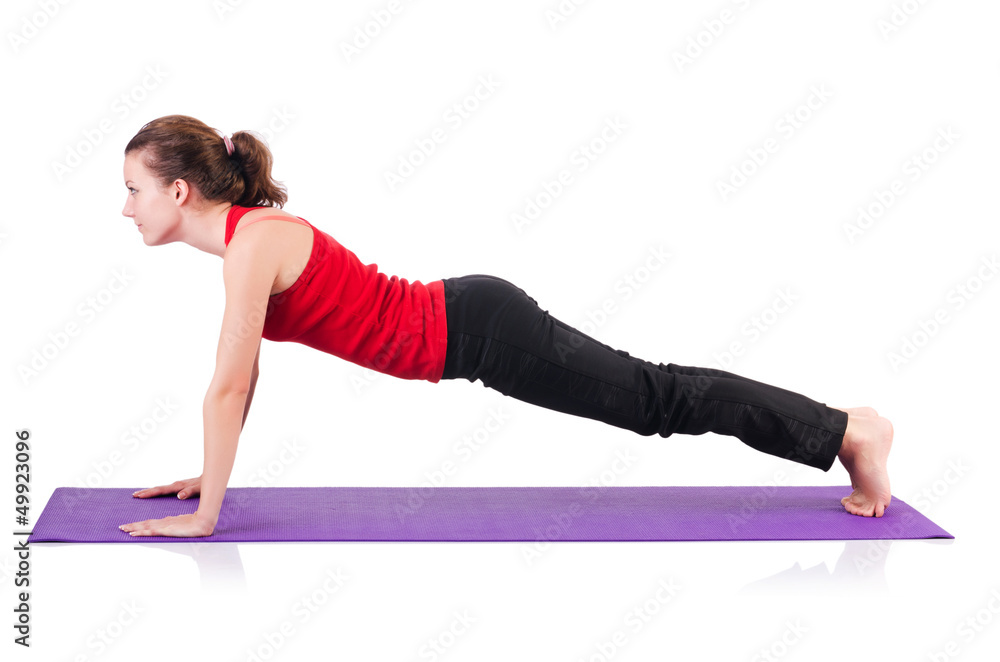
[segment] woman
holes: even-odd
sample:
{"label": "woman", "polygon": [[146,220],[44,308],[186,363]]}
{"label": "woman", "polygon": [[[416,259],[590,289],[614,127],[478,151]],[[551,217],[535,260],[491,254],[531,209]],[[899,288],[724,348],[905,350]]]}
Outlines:
{"label": "woman", "polygon": [[285,189],[271,178],[272,157],[265,144],[248,131],[225,136],[190,116],[171,115],[147,123],[125,147],[124,175],[129,194],[122,214],[133,219],[148,246],[179,241],[224,258],[225,310],[214,375],[204,401],[205,448],[203,472],[200,477],[135,492],[137,499],[176,493],[180,499],[201,495],[196,513],[126,524],[119,527],[134,536],[209,536],[215,528],[257,378],[261,339],[293,340],[401,379],[477,381],[519,400],[649,435],[716,433],[735,436],[758,450],[827,471],[838,456],[851,478],[853,493],[841,499],[846,511],[856,515],[881,517],[891,498],[886,466],[893,433],[891,423],[870,408],[834,409],[795,393],[718,370],[651,363],[606,346],[553,318],[522,290],[499,277],[477,274],[423,283],[381,275],[325,233],[287,212],[275,213],[286,201]]}

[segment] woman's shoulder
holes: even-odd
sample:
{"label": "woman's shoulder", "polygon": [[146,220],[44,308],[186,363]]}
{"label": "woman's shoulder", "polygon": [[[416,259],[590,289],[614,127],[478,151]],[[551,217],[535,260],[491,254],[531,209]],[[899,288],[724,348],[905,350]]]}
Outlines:
{"label": "woman's shoulder", "polygon": [[309,225],[305,220],[284,210],[273,207],[253,207],[251,208],[237,208],[243,213],[238,219],[233,230],[233,236],[240,232],[243,227],[257,223],[257,221],[265,220],[288,221],[301,225]]}
{"label": "woman's shoulder", "polygon": [[248,208],[242,207],[237,208],[244,211],[243,212],[237,224],[241,224],[245,221],[270,216],[275,216],[297,221],[302,222],[299,217],[285,210],[275,207],[252,207]]}
{"label": "woman's shoulder", "polygon": [[[296,279],[312,255],[315,241],[314,230],[308,222],[288,212],[271,207],[255,207],[236,210],[243,213],[235,226],[224,257],[235,256],[232,267],[238,273],[248,270],[255,272],[262,271],[268,274],[273,274],[272,295],[285,289]],[[255,221],[265,219],[260,224]],[[271,218],[276,222],[268,222]],[[292,220],[296,223],[284,222]]]}

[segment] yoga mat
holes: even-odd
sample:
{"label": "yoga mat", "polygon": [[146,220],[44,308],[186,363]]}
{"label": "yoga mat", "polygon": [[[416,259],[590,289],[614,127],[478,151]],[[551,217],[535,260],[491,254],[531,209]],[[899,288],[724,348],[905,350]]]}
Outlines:
{"label": "yoga mat", "polygon": [[[618,487],[230,487],[227,491],[214,535],[196,539],[207,542],[350,541],[664,541],[825,540],[954,538],[896,496],[882,518],[866,518],[846,513],[839,500],[851,492],[851,487],[748,486],[696,487],[658,486],[624,486]],[[192,538],[131,536],[117,528],[121,524],[197,511],[198,499],[178,500],[174,495],[143,499],[131,497],[136,488],[57,488],[43,510],[28,542],[183,542]]]}

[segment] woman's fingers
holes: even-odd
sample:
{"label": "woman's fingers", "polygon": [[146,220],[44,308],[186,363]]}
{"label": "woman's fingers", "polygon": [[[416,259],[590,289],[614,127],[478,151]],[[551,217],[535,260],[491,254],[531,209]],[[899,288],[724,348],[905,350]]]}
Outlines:
{"label": "woman's fingers", "polygon": [[119,528],[123,531],[130,533],[132,535],[149,535],[149,529],[153,520],[147,520],[121,525]]}
{"label": "woman's fingers", "polygon": [[119,528],[133,536],[139,536],[158,535],[166,529],[169,521],[173,516],[157,520],[153,519],[122,525]]}
{"label": "woman's fingers", "polygon": [[176,493],[178,497],[183,499],[200,494],[200,478],[194,478],[192,479],[179,480],[168,485],[158,486],[135,491],[132,496],[139,498],[146,498]]}
{"label": "woman's fingers", "polygon": [[171,493],[177,490],[172,490],[170,485],[165,486],[160,486],[142,489],[133,493],[133,497],[144,498],[158,496]]}
{"label": "woman's fingers", "polygon": [[200,477],[198,478],[188,479],[180,482],[182,483],[182,488],[178,493],[178,498],[188,498],[200,495]]}
{"label": "woman's fingers", "polygon": [[182,516],[168,516],[160,519],[152,519],[121,525],[119,528],[134,535],[157,535],[166,532],[174,521]]}

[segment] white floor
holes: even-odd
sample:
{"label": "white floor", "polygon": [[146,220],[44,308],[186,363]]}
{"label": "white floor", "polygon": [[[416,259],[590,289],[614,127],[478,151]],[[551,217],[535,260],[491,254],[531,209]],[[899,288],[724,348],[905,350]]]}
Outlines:
{"label": "white floor", "polygon": [[965,660],[986,660],[997,651],[998,585],[968,571],[992,564],[971,536],[955,541],[874,541],[789,543],[558,543],[528,566],[522,543],[438,543],[39,545],[33,548],[35,659],[135,659],[165,659],[160,650],[198,649],[200,659],[308,659],[323,651],[323,658],[504,660],[508,659],[639,660],[678,656],[709,656],[721,659],[927,659],[953,642]]}
{"label": "white floor", "polygon": [[[957,537],[954,541],[723,543],[556,543],[529,565],[521,543],[37,545],[30,552],[31,649],[13,644],[17,562],[12,535],[0,548],[0,594],[5,660],[507,660],[638,661],[666,659],[988,661],[1000,660],[1000,534],[996,512],[998,325],[997,145],[1000,3],[897,0],[686,2],[549,0],[319,3],[308,0],[185,0],[135,3],[10,0],[0,56],[0,88],[18,96],[0,106],[5,214],[0,215],[3,364],[0,376],[0,426],[10,450],[15,430],[31,429],[31,521],[58,486],[146,487],[200,474],[203,449],[202,398],[212,378],[225,302],[221,259],[181,243],[156,246],[124,215],[123,150],[145,122],[174,112],[198,117],[223,135],[249,129],[265,138],[274,156],[274,177],[289,187],[287,210],[308,220],[381,271],[415,282],[473,273],[497,274],[523,288],[556,317],[609,345],[654,362],[719,367],[841,407],[873,406],[893,422],[896,434],[890,461],[891,491]],[[420,486],[450,461],[459,467],[448,486],[711,485],[847,485],[846,471],[802,469],[720,436],[652,438],[534,408],[473,384],[396,381],[295,343],[263,342],[259,381],[229,485]],[[6,451],[0,495],[14,529],[14,453]],[[625,471],[608,473],[618,451],[640,458]]]}

